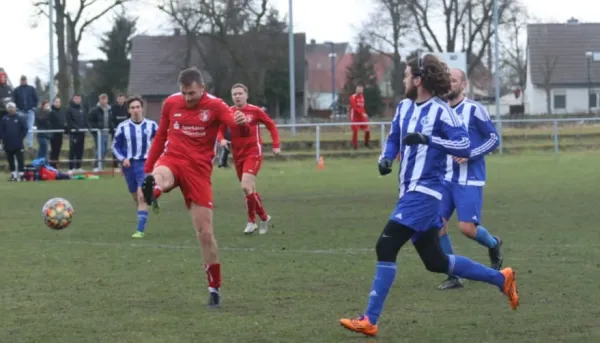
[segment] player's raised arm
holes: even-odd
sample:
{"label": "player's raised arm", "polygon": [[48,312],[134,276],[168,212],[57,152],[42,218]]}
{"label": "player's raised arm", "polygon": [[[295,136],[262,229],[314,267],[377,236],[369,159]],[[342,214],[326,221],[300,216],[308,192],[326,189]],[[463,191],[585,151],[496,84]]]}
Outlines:
{"label": "player's raised arm", "polygon": [[259,112],[258,110],[259,116],[258,120],[263,124],[264,124],[270,133],[272,140],[272,148],[275,149],[279,149],[280,147],[280,140],[279,133],[277,127],[275,123],[270,117],[268,114],[267,114],[262,110],[260,110]]}
{"label": "player's raised arm", "polygon": [[458,157],[469,158],[471,151],[469,135],[461,119],[448,107],[442,107],[440,110],[439,120],[437,121],[442,137],[433,135],[430,138],[430,145],[446,152],[447,154]]}
{"label": "player's raised arm", "polygon": [[480,144],[472,147],[470,159],[475,159],[483,156],[495,150],[499,145],[500,141],[496,129],[491,120],[488,111],[484,107],[479,104],[476,104],[475,111],[473,118],[477,130],[481,133],[485,140]]}
{"label": "player's raised arm", "polygon": [[151,145],[150,150],[148,153],[148,157],[144,165],[144,173],[149,173],[153,171],[154,165],[160,156],[164,151],[165,144],[167,140],[167,134],[170,126],[169,109],[168,97],[163,103],[161,111],[161,115],[156,135]]}
{"label": "player's raised arm", "polygon": [[127,155],[127,150],[125,137],[123,131],[123,126],[118,126],[115,132],[115,135],[113,140],[112,149],[114,154],[118,161],[123,162]]}
{"label": "player's raised arm", "polygon": [[400,151],[401,130],[400,125],[400,114],[403,104],[401,101],[397,108],[396,112],[392,121],[391,126],[390,132],[388,136],[383,150],[380,156],[378,161],[379,165],[379,171],[381,175],[385,175],[391,173],[391,168],[393,161],[398,155]]}

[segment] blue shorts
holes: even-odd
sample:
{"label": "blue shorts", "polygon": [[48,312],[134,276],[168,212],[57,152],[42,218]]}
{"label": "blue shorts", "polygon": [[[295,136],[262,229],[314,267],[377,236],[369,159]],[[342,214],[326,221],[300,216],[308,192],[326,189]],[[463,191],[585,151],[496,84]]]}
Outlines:
{"label": "blue shorts", "polygon": [[130,160],[131,165],[127,168],[122,168],[123,175],[124,175],[127,186],[130,193],[137,193],[138,188],[142,186],[143,181],[145,177],[144,168],[145,160]]}
{"label": "blue shorts", "polygon": [[462,185],[452,182],[446,182],[444,189],[440,214],[442,218],[449,220],[451,218],[454,211],[456,209],[458,220],[461,222],[466,222],[475,223],[477,226],[481,221],[481,214],[483,202],[483,187],[479,186],[470,186]]}
{"label": "blue shorts", "polygon": [[416,231],[416,234],[411,238],[414,243],[419,238],[421,234],[432,229],[439,230],[443,225],[440,215],[440,200],[426,194],[415,191],[411,191],[406,193],[399,199],[391,216],[390,220],[394,221],[410,228]]}

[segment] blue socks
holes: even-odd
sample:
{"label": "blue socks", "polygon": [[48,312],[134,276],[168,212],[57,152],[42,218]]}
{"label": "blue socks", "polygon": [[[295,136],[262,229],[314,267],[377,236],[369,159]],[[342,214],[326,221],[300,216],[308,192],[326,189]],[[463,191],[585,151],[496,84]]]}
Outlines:
{"label": "blue socks", "polygon": [[137,231],[142,232],[144,232],[147,221],[148,215],[148,211],[146,211],[138,210],[137,213],[138,220],[137,225]]}
{"label": "blue socks", "polygon": [[452,242],[449,235],[447,233],[442,236],[439,237],[442,250],[446,255],[453,255],[454,253],[453,249]]}
{"label": "blue socks", "polygon": [[449,275],[453,275],[457,277],[476,281],[480,281],[495,285],[499,287],[502,291],[504,284],[504,275],[498,271],[471,260],[463,256],[457,255],[448,255],[449,260],[448,273]]}
{"label": "blue socks", "polygon": [[476,236],[475,234],[474,240],[478,242],[479,244],[484,246],[488,248],[494,248],[496,247],[498,243],[496,239],[482,226],[481,225],[477,227]]}
{"label": "blue socks", "polygon": [[394,281],[396,273],[396,262],[377,262],[376,273],[372,286],[367,307],[366,314],[372,324],[376,324],[381,314],[389,291]]}

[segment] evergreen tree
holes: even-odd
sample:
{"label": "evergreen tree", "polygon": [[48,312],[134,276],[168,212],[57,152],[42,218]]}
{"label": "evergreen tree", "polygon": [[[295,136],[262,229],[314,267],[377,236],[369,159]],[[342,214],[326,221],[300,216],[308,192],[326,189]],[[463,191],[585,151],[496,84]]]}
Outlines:
{"label": "evergreen tree", "polygon": [[376,116],[381,115],[384,107],[371,52],[369,47],[362,38],[356,52],[353,56],[353,60],[346,72],[346,83],[344,87],[344,93],[340,100],[343,100],[344,104],[348,106],[348,99],[355,91],[356,86],[360,84],[364,85],[364,94],[366,111],[369,116]]}
{"label": "evergreen tree", "polygon": [[112,29],[106,32],[101,40],[101,44],[99,48],[106,56],[104,60],[97,61],[94,65],[94,71],[91,82],[96,93],[108,93],[113,100],[115,93],[123,92],[127,89],[129,76],[130,64],[131,40],[136,32],[136,27],[137,19],[129,17],[123,12],[115,18]]}

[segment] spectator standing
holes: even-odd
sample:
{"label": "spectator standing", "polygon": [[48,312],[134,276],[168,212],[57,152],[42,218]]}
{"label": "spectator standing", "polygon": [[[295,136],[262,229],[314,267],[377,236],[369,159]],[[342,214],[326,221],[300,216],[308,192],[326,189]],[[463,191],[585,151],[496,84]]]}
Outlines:
{"label": "spectator standing", "polygon": [[[28,129],[26,119],[18,115],[15,103],[9,101],[6,106],[7,114],[0,121],[0,138],[9,166],[11,173],[10,181],[18,181],[23,179],[24,169],[24,146],[23,142],[29,130]],[[16,159],[17,165],[14,163]]]}
{"label": "spectator standing", "polygon": [[8,83],[8,78],[7,73],[0,69],[0,119],[7,114],[6,103],[13,101],[13,92],[12,88]]}
{"label": "spectator standing", "polygon": [[[117,98],[116,102],[111,108],[111,128],[112,126],[111,135],[111,139],[114,140],[115,129],[117,128],[120,123],[130,118],[126,104],[126,96],[123,94],[119,94]],[[113,152],[113,168],[118,168],[119,164],[118,160]]]}
{"label": "spectator standing", "polygon": [[[44,100],[36,114],[35,123],[36,131],[46,131],[51,130],[51,120],[50,115],[51,109],[51,105],[48,101]],[[35,158],[41,158],[48,159],[48,152],[51,133],[47,132],[37,132],[38,150]]]}
{"label": "spectator standing", "polygon": [[38,104],[38,96],[35,88],[27,83],[27,77],[23,75],[20,80],[20,85],[14,89],[13,93],[14,103],[15,103],[19,114],[26,119],[28,125],[27,144],[27,148],[33,149],[33,132],[32,128],[35,120],[35,110]]}
{"label": "spectator standing", "polygon": [[61,100],[59,97],[55,97],[53,101],[51,107],[50,116],[51,130],[62,130],[63,132],[56,132],[52,133],[50,141],[50,163],[54,168],[58,169],[58,165],[63,142],[63,133],[67,131],[67,126],[65,112],[61,108]]}
{"label": "spectator standing", "polygon": [[89,128],[87,117],[84,113],[81,103],[81,95],[75,94],[73,96],[66,114],[67,127],[69,132],[70,139],[69,154],[69,172],[83,172],[82,166],[82,162],[85,145],[85,133]]}
{"label": "spectator standing", "polygon": [[108,96],[102,93],[99,97],[97,106],[90,111],[89,118],[89,122],[91,129],[97,129],[101,131],[93,131],[92,135],[94,138],[94,142],[96,158],[94,164],[94,172],[102,171],[103,161],[106,154],[108,141],[108,135],[111,130],[112,132],[111,118],[112,116],[111,111],[111,107],[108,103]]}

